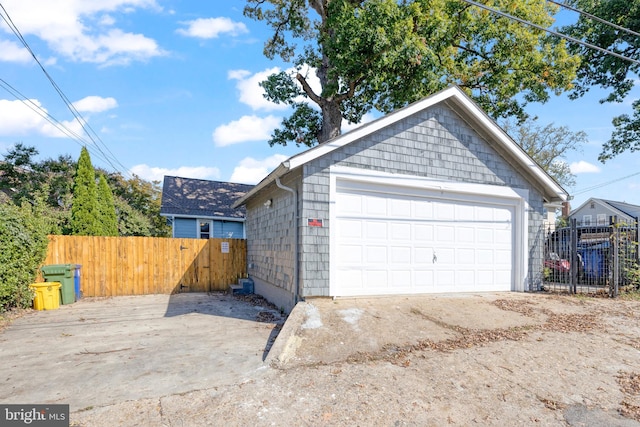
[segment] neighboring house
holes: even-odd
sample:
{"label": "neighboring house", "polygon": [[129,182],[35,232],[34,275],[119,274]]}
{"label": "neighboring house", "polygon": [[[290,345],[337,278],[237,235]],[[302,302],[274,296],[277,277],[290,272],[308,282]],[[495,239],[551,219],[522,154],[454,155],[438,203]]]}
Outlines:
{"label": "neighboring house", "polygon": [[440,293],[446,292],[538,290],[542,281],[542,261],[545,234],[542,230],[545,205],[565,202],[568,194],[547,174],[459,88],[452,87],[284,161],[234,205],[247,207],[247,259],[249,276],[254,280],[256,292],[289,311],[297,301],[309,297]]}
{"label": "neighboring house", "polygon": [[246,194],[253,186],[242,184],[194,179],[170,176],[164,176],[160,216],[167,217],[172,226],[172,236],[179,238],[245,238],[244,224],[245,220],[245,211],[244,207],[236,209],[232,207],[233,203]]}
{"label": "neighboring house", "polygon": [[570,219],[576,219],[579,226],[608,226],[610,223],[610,218],[616,215],[618,223],[635,224],[640,216],[640,206],[626,203],[594,198],[590,198],[579,207],[572,210],[569,216]]}

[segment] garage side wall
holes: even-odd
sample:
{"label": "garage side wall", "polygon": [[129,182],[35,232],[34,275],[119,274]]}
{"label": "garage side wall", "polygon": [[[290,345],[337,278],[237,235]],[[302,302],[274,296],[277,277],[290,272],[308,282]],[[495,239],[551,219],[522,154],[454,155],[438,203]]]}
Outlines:
{"label": "garage side wall", "polygon": [[[542,259],[542,241],[543,199],[540,193],[496,151],[493,145],[472,128],[450,108],[444,105],[438,105],[418,113],[364,138],[356,141],[304,165],[302,181],[302,220],[300,240],[302,247],[300,271],[303,297],[329,296],[330,246],[329,200],[330,188],[330,167],[334,165],[379,171],[390,173],[425,177],[453,182],[475,183],[520,188],[529,190],[528,230],[529,234],[529,289],[537,289],[541,280],[541,262],[533,261]],[[307,218],[319,218],[325,220],[322,228],[308,227],[305,222]]]}
{"label": "garage side wall", "polygon": [[[295,233],[297,224],[296,211],[292,194],[272,184],[258,195],[247,203],[247,214],[245,223],[247,235],[247,269],[249,276],[254,280],[255,292],[289,313],[295,304],[295,294],[296,254]],[[299,192],[302,175],[298,172],[287,175],[281,179],[282,184]],[[298,196],[299,207],[301,202]]]}

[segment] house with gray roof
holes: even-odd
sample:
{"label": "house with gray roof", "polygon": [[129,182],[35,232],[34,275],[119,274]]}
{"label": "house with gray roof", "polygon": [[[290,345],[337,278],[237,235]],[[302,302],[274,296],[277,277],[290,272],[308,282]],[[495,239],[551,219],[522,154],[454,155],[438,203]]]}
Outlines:
{"label": "house with gray roof", "polygon": [[569,218],[577,220],[578,225],[585,226],[608,226],[610,223],[610,218],[616,216],[618,223],[635,224],[640,216],[640,206],[627,203],[596,198],[590,198],[577,208],[571,211]]}
{"label": "house with gray roof", "polygon": [[245,238],[245,207],[234,208],[232,206],[235,202],[246,194],[253,186],[244,184],[196,179],[171,176],[165,176],[163,184],[161,207],[160,215],[166,217],[172,226],[172,237],[181,238]]}

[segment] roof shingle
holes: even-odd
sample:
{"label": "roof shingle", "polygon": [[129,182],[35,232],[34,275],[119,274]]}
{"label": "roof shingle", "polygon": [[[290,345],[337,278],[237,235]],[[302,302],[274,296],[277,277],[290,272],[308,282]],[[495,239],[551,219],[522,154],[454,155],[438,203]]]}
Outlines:
{"label": "roof shingle", "polygon": [[244,206],[237,209],[232,208],[233,203],[247,193],[254,185],[186,178],[170,176],[164,176],[160,215],[182,215],[207,217],[244,218],[246,211]]}

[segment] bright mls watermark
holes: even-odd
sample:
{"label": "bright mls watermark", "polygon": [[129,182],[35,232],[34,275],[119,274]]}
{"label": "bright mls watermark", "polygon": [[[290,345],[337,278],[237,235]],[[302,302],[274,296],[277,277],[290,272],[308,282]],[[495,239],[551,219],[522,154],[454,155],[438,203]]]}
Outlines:
{"label": "bright mls watermark", "polygon": [[69,427],[70,423],[69,418],[69,405],[63,404],[53,404],[49,405],[41,404],[0,404],[0,426],[4,427],[25,426],[48,427]]}

